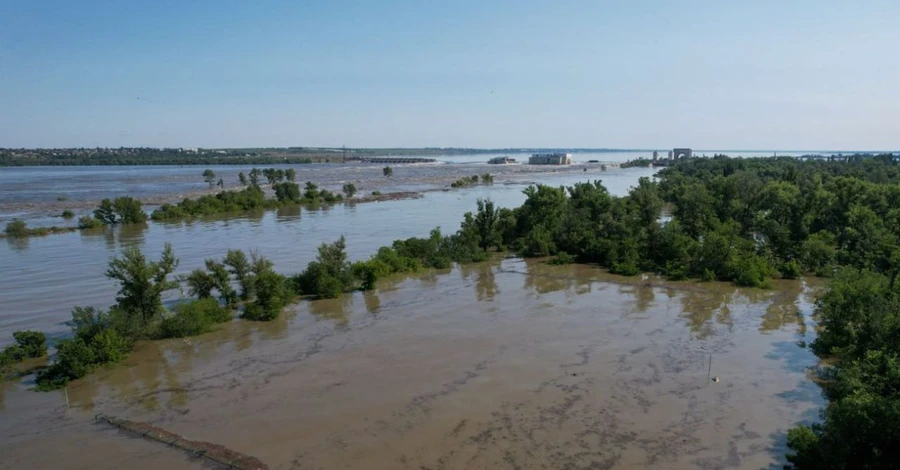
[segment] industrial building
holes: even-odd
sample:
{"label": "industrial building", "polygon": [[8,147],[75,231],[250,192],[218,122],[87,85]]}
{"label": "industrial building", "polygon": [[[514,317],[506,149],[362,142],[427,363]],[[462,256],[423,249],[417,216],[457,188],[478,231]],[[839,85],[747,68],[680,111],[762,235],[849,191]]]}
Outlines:
{"label": "industrial building", "polygon": [[572,156],[568,153],[539,153],[537,154],[533,154],[529,159],[529,164],[534,165],[568,165],[572,164]]}

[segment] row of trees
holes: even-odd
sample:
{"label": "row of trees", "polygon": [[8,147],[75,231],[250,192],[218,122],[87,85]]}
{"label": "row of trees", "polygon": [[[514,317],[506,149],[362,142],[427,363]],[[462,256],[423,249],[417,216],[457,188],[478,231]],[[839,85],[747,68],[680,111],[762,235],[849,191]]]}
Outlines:
{"label": "row of trees", "polygon": [[[461,178],[451,183],[451,188],[462,188],[471,186],[479,184],[479,175],[472,175],[471,177],[467,177]],[[480,178],[480,182],[484,184],[492,184],[494,180],[493,175],[489,173],[484,173]]]}
{"label": "row of trees", "polygon": [[[106,276],[119,282],[120,286],[114,305],[106,312],[90,307],[75,307],[72,313],[72,338],[58,341],[56,358],[52,365],[38,373],[38,388],[44,391],[61,387],[71,380],[85,376],[101,365],[120,361],[125,358],[137,340],[191,336],[207,332],[217,323],[231,320],[235,310],[243,319],[258,321],[269,321],[277,318],[287,304],[299,296],[314,298],[332,298],[354,289],[373,289],[378,278],[397,272],[409,272],[424,267],[448,268],[452,262],[470,262],[484,260],[489,255],[475,241],[469,229],[463,227],[455,235],[443,236],[436,228],[427,239],[414,238],[396,241],[391,247],[383,247],[368,261],[349,263],[344,238],[320,246],[317,258],[300,273],[289,277],[277,273],[272,262],[256,252],[247,255],[241,250],[229,250],[221,260],[208,258],[203,265],[181,279],[171,276],[179,264],[170,245],[166,245],[158,261],[149,261],[139,249],[132,247],[110,261]],[[179,287],[182,281],[186,284],[194,300],[180,304],[170,311],[163,307],[163,292]]]}

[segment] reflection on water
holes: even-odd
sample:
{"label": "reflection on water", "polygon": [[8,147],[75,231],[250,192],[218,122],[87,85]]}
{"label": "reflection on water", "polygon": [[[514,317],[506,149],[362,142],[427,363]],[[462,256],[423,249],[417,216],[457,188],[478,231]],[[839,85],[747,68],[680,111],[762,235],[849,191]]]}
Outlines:
{"label": "reflection on water", "polygon": [[[721,283],[670,283],[655,277],[622,278],[588,266],[550,266],[539,260],[504,259],[439,272],[430,270],[380,281],[375,291],[350,293],[339,298],[300,302],[273,323],[235,321],[199,338],[141,343],[125,363],[69,385],[70,419],[79,420],[101,412],[156,424],[256,455],[273,468],[290,467],[299,454],[310,468],[394,468],[403,459],[409,468],[495,468],[508,466],[589,468],[600,457],[606,467],[659,468],[722,467],[721,457],[735,451],[741,457],[728,465],[737,468],[763,468],[782,463],[784,430],[814,414],[823,400],[804,372],[817,360],[795,341],[812,311],[815,283],[779,280],[776,290],[741,289]],[[27,434],[51,409],[22,404],[46,396],[14,388],[6,390],[0,434],[15,428],[30,437],[0,444],[3,455],[14,455],[47,443],[45,434]],[[111,455],[124,457],[134,450],[112,445]],[[706,380],[709,357],[720,384]],[[68,439],[65,425],[57,438]],[[78,462],[78,452],[64,456]]]}

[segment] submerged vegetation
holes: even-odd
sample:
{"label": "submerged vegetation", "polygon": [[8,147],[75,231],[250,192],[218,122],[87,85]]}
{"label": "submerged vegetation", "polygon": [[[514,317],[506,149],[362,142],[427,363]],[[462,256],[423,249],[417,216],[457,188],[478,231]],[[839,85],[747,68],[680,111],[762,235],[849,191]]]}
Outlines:
{"label": "submerged vegetation", "polygon": [[0,381],[13,374],[15,365],[24,360],[31,358],[39,358],[45,356],[47,353],[46,337],[43,333],[34,331],[17,331],[12,334],[16,344],[7,347],[0,352]]}
{"label": "submerged vegetation", "polygon": [[67,233],[78,229],[74,227],[45,227],[29,228],[26,222],[20,219],[14,219],[8,223],[4,230],[3,235],[10,238],[21,238],[33,236],[43,236],[58,233]]}
{"label": "submerged vegetation", "polygon": [[[463,188],[479,184],[479,176],[474,174],[473,176],[459,179],[450,184],[451,188]],[[494,180],[492,175],[490,173],[486,173],[481,176],[480,180],[482,184],[492,184]]]}

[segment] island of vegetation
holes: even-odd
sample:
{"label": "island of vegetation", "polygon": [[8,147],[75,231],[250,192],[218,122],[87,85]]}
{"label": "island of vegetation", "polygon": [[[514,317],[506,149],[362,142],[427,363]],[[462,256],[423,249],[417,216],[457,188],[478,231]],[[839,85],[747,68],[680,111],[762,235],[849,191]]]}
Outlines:
{"label": "island of vegetation", "polygon": [[[354,289],[373,289],[381,276],[486,260],[493,252],[509,250],[526,257],[547,257],[551,263],[592,263],[624,276],[653,271],[673,279],[719,280],[752,287],[767,288],[769,279],[814,275],[831,278],[829,288],[816,305],[821,334],[810,346],[818,356],[831,360],[816,370],[829,401],[818,423],[789,430],[790,466],[797,469],[890,468],[897,459],[900,418],[900,288],[895,281],[900,270],[900,169],[889,155],[849,162],[801,161],[790,158],[731,159],[722,157],[681,161],[659,173],[657,182],[645,177],[624,197],[611,196],[599,181],[558,188],[540,185],[527,187],[525,201],[519,208],[497,208],[490,200],[479,200],[475,211],[465,214],[458,231],[448,236],[435,229],[429,237],[400,240],[378,250],[369,260],[349,263],[343,238],[319,247],[318,257],[297,275],[283,276],[263,255],[231,250],[221,259],[209,259],[182,280],[169,277],[179,262],[168,245],[158,261],[148,261],[137,248],[129,248],[110,262],[106,276],[121,282],[115,305],[105,312],[84,306],[73,309],[73,338],[58,342],[55,362],[38,373],[38,389],[53,389],[87,374],[99,365],[124,359],[135,341],[202,334],[236,314],[247,320],[262,321],[277,319],[285,305],[299,298],[332,298]],[[169,311],[164,308],[160,295],[183,281],[195,298]]]}

